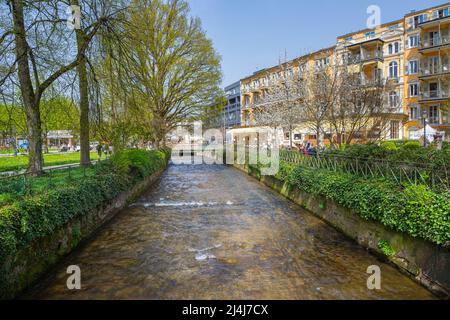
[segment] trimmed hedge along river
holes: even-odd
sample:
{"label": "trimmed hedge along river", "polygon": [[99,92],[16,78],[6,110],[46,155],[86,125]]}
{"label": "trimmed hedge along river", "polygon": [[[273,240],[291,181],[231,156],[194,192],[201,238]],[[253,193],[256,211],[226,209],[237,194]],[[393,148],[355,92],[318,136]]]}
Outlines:
{"label": "trimmed hedge along river", "polygon": [[[84,215],[114,199],[124,192],[130,190],[137,184],[161,170],[166,166],[169,156],[169,151],[124,150],[118,153],[110,160],[101,162],[93,168],[94,172],[69,184],[58,185],[55,189],[32,196],[19,197],[12,203],[0,208],[0,297],[11,297],[10,278],[9,271],[14,268],[16,257],[20,250],[25,249],[35,241],[52,235],[73,220]],[[16,282],[29,282],[28,275],[20,275]],[[19,283],[13,285],[23,289],[24,285]],[[79,241],[74,241],[73,246],[77,245]],[[71,237],[77,236],[75,231]]]}

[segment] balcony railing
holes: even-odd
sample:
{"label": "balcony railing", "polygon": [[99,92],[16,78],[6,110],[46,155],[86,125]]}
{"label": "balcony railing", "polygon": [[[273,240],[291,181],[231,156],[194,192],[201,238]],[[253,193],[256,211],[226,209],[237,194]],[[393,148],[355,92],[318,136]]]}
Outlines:
{"label": "balcony railing", "polygon": [[450,44],[450,37],[448,36],[443,37],[441,36],[436,36],[426,40],[422,39],[420,46],[421,49],[425,49],[430,48],[447,45]]}
{"label": "balcony railing", "polygon": [[350,64],[356,64],[365,62],[373,60],[383,60],[384,58],[384,56],[382,52],[375,51],[373,52],[369,52],[362,54],[353,55],[349,56],[347,61],[349,65]]}
{"label": "balcony railing", "polygon": [[446,64],[441,64],[443,65],[439,65],[431,67],[425,67],[427,68],[422,67],[420,71],[420,76],[427,76],[441,74],[445,73],[450,72],[450,65]]}
{"label": "balcony railing", "polygon": [[430,90],[421,93],[420,98],[423,100],[444,99],[448,98],[450,97],[450,93],[449,90]]}

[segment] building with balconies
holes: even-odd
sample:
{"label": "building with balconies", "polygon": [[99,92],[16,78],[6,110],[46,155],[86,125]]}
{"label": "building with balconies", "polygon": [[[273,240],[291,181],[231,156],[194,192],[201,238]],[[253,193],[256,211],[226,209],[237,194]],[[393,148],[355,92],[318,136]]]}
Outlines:
{"label": "building with balconies", "polygon": [[410,104],[409,121],[407,125],[410,135],[417,135],[417,131],[421,131],[424,125],[428,124],[435,130],[445,135],[446,140],[450,138],[450,120],[449,116],[450,88],[450,70],[449,65],[450,43],[450,2],[443,5],[411,13],[405,16],[405,24],[410,35],[409,39],[410,55],[416,58],[410,60],[406,70],[411,76],[408,83],[408,95],[415,98]]}
{"label": "building with balconies", "polygon": [[227,105],[223,108],[223,124],[226,130],[235,127],[240,126],[241,122],[241,104],[240,85],[239,81],[225,87],[225,92],[227,101]]}
{"label": "building with balconies", "polygon": [[[335,56],[335,46],[324,49],[302,56],[296,58],[289,61],[281,62],[277,65],[269,68],[257,71],[252,75],[241,80],[241,99],[242,103],[241,120],[241,130],[234,130],[235,133],[242,132],[244,136],[247,131],[246,129],[255,127],[254,111],[264,100],[265,96],[270,89],[279,84],[295,78],[300,79],[306,75],[323,71],[327,66],[331,64]],[[314,134],[310,133],[299,124],[299,127],[294,130],[291,134],[294,142],[300,143],[306,140],[315,140]],[[281,133],[286,144],[290,141],[290,133]],[[255,137],[250,135],[243,138],[252,141]]]}
{"label": "building with balconies", "polygon": [[[253,111],[269,88],[290,77],[301,78],[311,74],[311,70],[319,72],[332,63],[345,64],[351,72],[360,73],[361,85],[370,86],[380,83],[389,83],[389,89],[386,99],[388,114],[390,123],[386,137],[394,140],[407,138],[416,139],[421,136],[425,125],[431,126],[434,130],[444,135],[445,140],[450,140],[450,112],[449,108],[450,96],[450,2],[436,7],[408,13],[398,20],[383,24],[373,29],[364,29],[338,37],[336,46],[315,52],[257,72],[241,80],[241,99],[242,103],[241,122],[242,127],[251,127],[255,125]],[[295,136],[302,140],[307,133],[300,130]]]}

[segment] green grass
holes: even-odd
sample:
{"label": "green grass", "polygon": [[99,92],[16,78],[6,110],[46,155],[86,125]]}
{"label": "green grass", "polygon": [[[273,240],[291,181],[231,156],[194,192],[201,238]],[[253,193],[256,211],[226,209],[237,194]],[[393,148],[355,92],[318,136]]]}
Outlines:
{"label": "green grass", "polygon": [[25,196],[29,196],[41,194],[48,191],[69,185],[84,178],[93,176],[95,171],[93,166],[89,168],[75,168],[56,170],[49,172],[47,172],[43,175],[39,177],[33,177],[27,176],[26,178],[23,176],[1,180],[0,189],[0,208],[11,204],[17,200]]}
{"label": "green grass", "polygon": [[[65,154],[44,154],[44,167],[70,164],[79,163],[80,153],[67,153]],[[28,162],[28,156],[18,156],[16,157],[0,157],[0,172],[19,171],[27,168]],[[91,160],[98,160],[98,156],[96,152],[91,152]]]}

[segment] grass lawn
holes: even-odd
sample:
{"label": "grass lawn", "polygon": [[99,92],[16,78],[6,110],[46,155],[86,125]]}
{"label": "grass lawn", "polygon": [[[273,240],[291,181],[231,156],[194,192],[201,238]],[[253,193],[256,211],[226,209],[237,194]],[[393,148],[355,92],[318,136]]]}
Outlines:
{"label": "grass lawn", "polygon": [[[79,163],[80,153],[67,153],[65,154],[44,154],[44,167],[70,164]],[[0,157],[0,172],[19,171],[27,168],[28,162],[28,156],[18,156],[16,157]],[[96,152],[91,152],[91,160],[98,160],[98,156]]]}
{"label": "grass lawn", "polygon": [[0,207],[11,204],[15,201],[27,195],[33,195],[40,194],[49,190],[57,189],[58,187],[67,185],[86,177],[94,175],[94,167],[88,168],[74,168],[57,170],[45,173],[45,174],[39,177],[26,177],[26,180],[23,176],[0,180]]}

